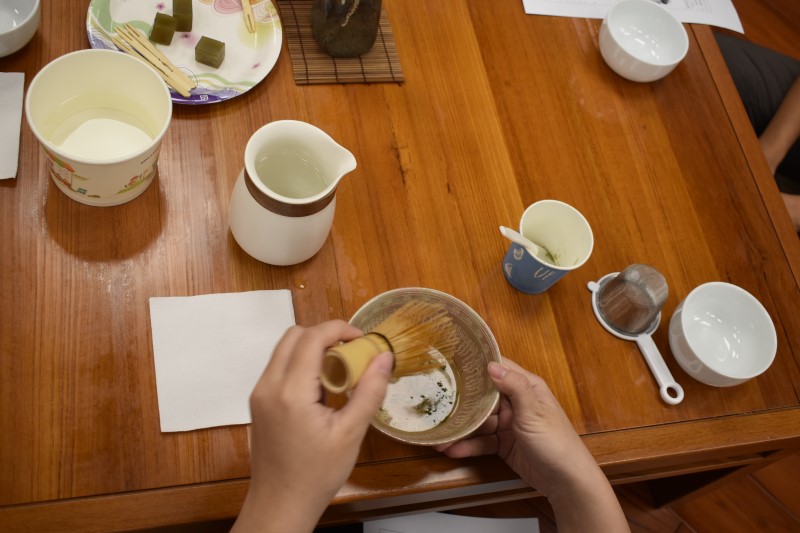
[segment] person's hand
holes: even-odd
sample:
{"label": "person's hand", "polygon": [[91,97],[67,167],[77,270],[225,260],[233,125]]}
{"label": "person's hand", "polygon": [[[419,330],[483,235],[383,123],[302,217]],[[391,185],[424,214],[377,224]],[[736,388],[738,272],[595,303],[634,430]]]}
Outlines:
{"label": "person's hand", "polygon": [[380,354],[370,365],[344,407],[337,411],[321,403],[320,373],[324,354],[327,348],[362,335],[361,331],[341,321],[333,321],[309,328],[293,327],[285,333],[251,396],[250,405],[253,423],[251,438],[251,485],[243,507],[233,531],[311,531],[325,508],[352,471],[364,436],[384,397],[393,362],[391,354]]}
{"label": "person's hand", "polygon": [[458,458],[478,455],[497,454],[523,479],[544,494],[548,496],[560,481],[570,477],[587,464],[596,467],[595,462],[575,431],[570,421],[542,378],[526,371],[508,359],[502,364],[490,363],[488,370],[501,395],[498,409],[473,436],[450,445],[436,448],[451,457]]}
{"label": "person's hand", "polygon": [[474,435],[450,445],[436,448],[451,457],[458,458],[478,455],[497,454],[524,480],[547,496],[554,511],[559,532],[603,531],[614,532],[629,532],[628,524],[611,486],[592,456],[575,431],[570,421],[542,378],[535,376],[508,360],[503,364],[489,363],[488,372],[501,394],[498,409]]}

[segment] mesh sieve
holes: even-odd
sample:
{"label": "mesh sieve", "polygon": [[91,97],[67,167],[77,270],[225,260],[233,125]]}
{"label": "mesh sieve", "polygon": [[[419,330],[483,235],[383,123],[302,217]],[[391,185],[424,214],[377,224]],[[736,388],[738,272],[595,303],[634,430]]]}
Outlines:
{"label": "mesh sieve", "polygon": [[603,320],[615,330],[624,335],[634,336],[649,330],[656,320],[668,296],[668,286],[664,277],[652,267],[642,264],[634,264],[626,268],[617,275],[602,282],[597,293],[597,308]]}

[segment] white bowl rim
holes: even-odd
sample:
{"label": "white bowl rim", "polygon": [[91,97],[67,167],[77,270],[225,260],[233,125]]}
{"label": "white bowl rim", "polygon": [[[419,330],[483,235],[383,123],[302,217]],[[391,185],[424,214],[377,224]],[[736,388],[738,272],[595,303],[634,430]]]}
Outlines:
{"label": "white bowl rim", "polygon": [[0,29],[0,36],[7,36],[12,34],[23,29],[31,20],[36,15],[40,8],[41,0],[35,0],[30,4],[31,9],[26,18],[21,21],[18,25],[11,28],[5,29]]}
{"label": "white bowl rim", "polygon": [[[610,8],[605,18],[603,23],[608,26],[608,31],[609,35],[623,53],[630,58],[656,67],[669,67],[677,65],[685,58],[688,53],[689,45],[688,35],[684,26],[670,11],[661,5],[651,0],[621,0]],[[659,10],[668,16],[666,17],[675,22],[676,26],[680,28],[680,38],[681,52],[675,60],[662,62],[656,61],[644,60],[630,53],[620,42],[616,37],[615,33],[611,29],[610,19],[612,15],[625,7],[634,4],[643,6],[648,5],[643,9],[654,9]]]}
{"label": "white bowl rim", "polygon": [[777,350],[777,334],[774,323],[766,309],[757,298],[743,288],[733,284],[725,282],[716,281],[702,284],[696,287],[689,293],[681,304],[681,328],[685,333],[688,316],[685,311],[687,307],[700,292],[716,287],[724,287],[728,290],[736,292],[746,300],[752,303],[761,319],[765,319],[772,334],[768,348],[769,354],[764,360],[763,364],[759,365],[756,370],[750,373],[733,375],[729,373],[725,373],[708,365],[699,355],[699,351],[692,343],[692,339],[684,335],[685,340],[691,351],[707,370],[714,374],[727,379],[738,380],[742,382],[758,376],[765,372],[771,365],[775,358]]}

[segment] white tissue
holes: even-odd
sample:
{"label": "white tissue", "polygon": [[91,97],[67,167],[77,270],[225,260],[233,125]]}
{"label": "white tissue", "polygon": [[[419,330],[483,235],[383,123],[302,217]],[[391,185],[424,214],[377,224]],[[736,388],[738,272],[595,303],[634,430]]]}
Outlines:
{"label": "white tissue", "polygon": [[162,432],[184,431],[209,427],[250,423],[249,396],[267,364],[277,343],[285,331],[295,323],[290,290],[241,292],[187,297],[154,297],[150,299],[150,307],[158,400]]}
{"label": "white tissue", "polygon": [[16,178],[18,167],[23,95],[24,79],[24,73],[0,73],[0,179]]}

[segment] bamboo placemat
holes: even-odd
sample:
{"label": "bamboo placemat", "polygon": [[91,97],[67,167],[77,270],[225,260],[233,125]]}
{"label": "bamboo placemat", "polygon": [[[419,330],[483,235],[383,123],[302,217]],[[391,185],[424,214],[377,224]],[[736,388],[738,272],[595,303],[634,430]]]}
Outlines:
{"label": "bamboo placemat", "polygon": [[404,78],[391,28],[384,8],[381,9],[380,27],[375,44],[368,53],[356,58],[333,58],[324,52],[313,38],[310,21],[312,0],[277,0],[281,20],[287,39],[288,47],[293,67],[294,81],[299,84],[394,82],[402,82]]}

